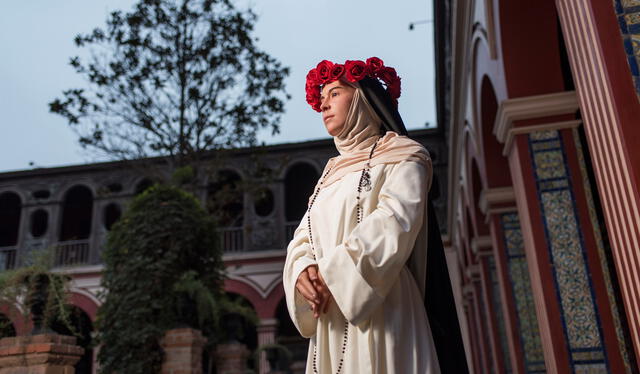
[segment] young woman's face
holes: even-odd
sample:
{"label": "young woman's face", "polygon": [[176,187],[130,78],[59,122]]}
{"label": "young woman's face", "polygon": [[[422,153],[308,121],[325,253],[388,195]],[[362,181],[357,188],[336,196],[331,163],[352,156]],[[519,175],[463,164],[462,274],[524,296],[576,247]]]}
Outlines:
{"label": "young woman's face", "polygon": [[324,86],[321,93],[321,108],[323,121],[328,132],[331,136],[335,136],[339,134],[344,126],[349,108],[356,89],[338,80]]}

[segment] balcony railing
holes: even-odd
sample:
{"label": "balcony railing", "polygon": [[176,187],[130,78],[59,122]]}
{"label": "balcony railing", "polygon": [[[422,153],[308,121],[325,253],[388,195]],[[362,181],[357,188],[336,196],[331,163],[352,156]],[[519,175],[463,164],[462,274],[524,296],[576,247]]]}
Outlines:
{"label": "balcony railing", "polygon": [[4,247],[0,249],[0,271],[9,270],[15,268],[16,262],[16,248],[12,247]]}
{"label": "balcony railing", "polygon": [[243,227],[233,228],[228,228],[218,229],[219,239],[224,253],[235,253],[244,251],[243,232]]}
{"label": "balcony railing", "polygon": [[54,260],[54,266],[68,266],[88,264],[89,262],[89,256],[90,250],[89,239],[85,240],[80,240],[59,242],[55,247]]}

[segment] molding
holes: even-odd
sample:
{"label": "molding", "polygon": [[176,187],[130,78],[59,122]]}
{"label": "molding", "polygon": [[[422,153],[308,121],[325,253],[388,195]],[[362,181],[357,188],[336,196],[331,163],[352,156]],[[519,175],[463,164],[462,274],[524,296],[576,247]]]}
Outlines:
{"label": "molding", "polygon": [[273,250],[249,251],[223,254],[222,258],[223,262],[227,262],[241,260],[265,259],[266,258],[277,258],[279,261],[281,257],[285,257],[287,253],[286,249],[277,249]]}
{"label": "molding", "polygon": [[471,240],[471,248],[473,253],[478,255],[482,255],[486,252],[492,253],[490,251],[485,251],[485,249],[491,249],[493,245],[491,238],[489,235],[474,237]]}
{"label": "molding", "polygon": [[476,264],[472,264],[474,265],[469,265],[466,269],[466,274],[469,279],[474,280],[478,280],[480,276],[480,265]]}
{"label": "molding", "polygon": [[508,156],[514,139],[516,135],[527,134],[538,131],[553,130],[558,130],[568,128],[574,128],[578,127],[582,124],[582,120],[568,120],[570,121],[565,121],[542,124],[531,126],[526,126],[511,128],[508,131],[504,147],[502,152],[503,156]]}
{"label": "molding", "polygon": [[482,213],[486,215],[493,209],[496,204],[506,203],[510,203],[515,202],[515,195],[513,187],[499,187],[495,188],[483,189],[480,194],[479,202],[479,206]]}
{"label": "molding", "polygon": [[577,96],[575,91],[564,92],[524,97],[504,100],[500,103],[494,126],[493,133],[501,143],[505,143],[509,131],[513,126],[513,122],[526,119],[547,117],[557,115],[574,113],[580,108]]}
{"label": "molding", "polygon": [[275,262],[271,263],[244,264],[227,267],[227,278],[235,280],[246,284],[253,288],[263,299],[266,299],[271,292],[282,280],[282,273],[284,265],[284,262]]}
{"label": "molding", "polygon": [[488,224],[491,216],[494,215],[503,213],[518,212],[517,207],[514,205],[510,206],[509,206],[498,208],[491,208],[489,209],[487,214],[485,217],[485,223]]}

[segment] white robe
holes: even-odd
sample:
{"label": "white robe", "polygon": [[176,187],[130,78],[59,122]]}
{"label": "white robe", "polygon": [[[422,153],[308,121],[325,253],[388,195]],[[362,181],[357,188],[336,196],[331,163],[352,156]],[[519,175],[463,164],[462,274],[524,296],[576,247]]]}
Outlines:
{"label": "white robe", "polygon": [[[344,317],[349,321],[348,337],[342,373],[436,374],[440,373],[436,352],[423,302],[423,287],[426,268],[426,199],[431,177],[431,168],[410,160],[398,163],[377,165],[370,170],[372,190],[361,192],[363,220],[357,225],[356,208],[357,185],[362,171],[350,173],[320,191],[311,210],[312,231],[317,260],[312,255],[307,232],[307,213],[303,218],[288,246],[283,278],[288,310],[293,321],[302,336],[311,338],[307,362],[306,373],[313,373],[313,346],[317,344],[317,372],[324,374],[334,374],[343,355],[341,351],[344,332]],[[328,312],[315,319],[308,303],[294,287],[301,270],[316,263],[334,298]],[[415,245],[423,251],[415,251],[413,261],[408,261]],[[411,272],[407,266],[414,266]]]}

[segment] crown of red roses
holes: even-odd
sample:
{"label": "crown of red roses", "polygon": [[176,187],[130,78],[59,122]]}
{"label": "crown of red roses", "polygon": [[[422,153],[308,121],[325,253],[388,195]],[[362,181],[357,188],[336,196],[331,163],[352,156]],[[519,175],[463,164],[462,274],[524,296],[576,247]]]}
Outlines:
{"label": "crown of red roses", "polygon": [[397,100],[400,96],[401,90],[400,77],[398,77],[394,68],[385,66],[382,60],[376,57],[371,57],[364,62],[360,60],[348,60],[343,64],[334,64],[333,62],[326,60],[321,61],[317,66],[309,71],[306,78],[306,99],[315,111],[321,112],[321,87],[337,80],[344,76],[347,81],[352,82],[357,82],[367,76],[381,81],[385,84],[387,92],[397,107]]}

